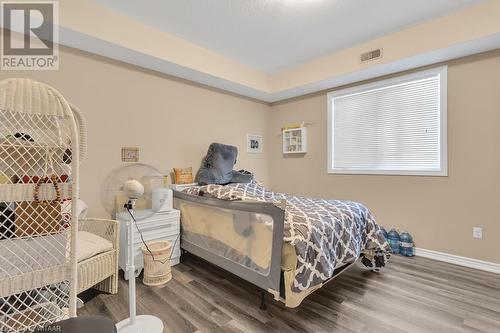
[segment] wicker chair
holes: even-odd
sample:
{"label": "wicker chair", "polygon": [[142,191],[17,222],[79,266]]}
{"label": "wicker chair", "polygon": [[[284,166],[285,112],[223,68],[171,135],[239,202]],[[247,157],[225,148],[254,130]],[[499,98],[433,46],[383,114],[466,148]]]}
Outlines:
{"label": "wicker chair", "polygon": [[[119,222],[113,220],[97,219],[79,219],[79,230],[89,232],[108,240],[113,244],[113,250],[108,252],[102,253],[78,263],[78,293],[94,287],[95,289],[113,294],[117,294],[118,282],[118,266],[119,244]],[[78,107],[70,103],[70,106],[78,126],[79,132],[79,141],[80,163],[86,158],[87,152],[87,128],[86,121]]]}
{"label": "wicker chair", "polygon": [[119,222],[113,220],[87,218],[79,220],[79,230],[89,232],[108,240],[113,244],[113,250],[102,253],[78,263],[78,293],[84,291],[93,287],[98,290],[112,294],[116,294],[118,290],[118,267],[119,245]]}

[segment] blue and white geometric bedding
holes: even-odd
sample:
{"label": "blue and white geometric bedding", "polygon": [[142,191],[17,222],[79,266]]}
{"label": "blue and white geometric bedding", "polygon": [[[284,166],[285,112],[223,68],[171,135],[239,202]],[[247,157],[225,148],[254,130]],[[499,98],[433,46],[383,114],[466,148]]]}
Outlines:
{"label": "blue and white geometric bedding", "polygon": [[320,284],[332,277],[335,269],[361,258],[361,262],[370,269],[377,271],[386,264],[390,255],[390,247],[370,211],[362,204],[350,201],[317,199],[300,197],[270,191],[257,183],[233,183],[226,185],[211,185],[190,187],[184,190],[185,193],[196,195],[208,194],[222,200],[248,200],[273,203],[278,207],[283,208],[283,201],[286,202],[285,210],[284,241],[294,246],[298,259],[292,291],[299,292]]}

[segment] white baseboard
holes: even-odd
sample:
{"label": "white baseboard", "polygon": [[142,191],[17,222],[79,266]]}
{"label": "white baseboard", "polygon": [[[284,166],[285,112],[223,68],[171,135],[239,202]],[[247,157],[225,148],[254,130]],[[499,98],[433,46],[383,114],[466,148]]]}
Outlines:
{"label": "white baseboard", "polygon": [[489,262],[471,258],[459,256],[441,252],[419,248],[415,248],[415,255],[436,260],[458,265],[476,269],[490,272],[500,274],[500,264]]}

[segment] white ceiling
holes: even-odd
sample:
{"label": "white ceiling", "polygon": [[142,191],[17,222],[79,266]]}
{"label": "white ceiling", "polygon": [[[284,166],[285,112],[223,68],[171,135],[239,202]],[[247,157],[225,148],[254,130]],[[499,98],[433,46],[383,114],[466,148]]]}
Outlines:
{"label": "white ceiling", "polygon": [[292,66],[357,44],[365,41],[397,31],[403,28],[448,12],[466,5],[480,2],[483,0],[151,0],[147,1],[127,0],[95,0],[96,2],[135,18],[147,24],[222,54],[257,69],[270,73],[275,73]]}

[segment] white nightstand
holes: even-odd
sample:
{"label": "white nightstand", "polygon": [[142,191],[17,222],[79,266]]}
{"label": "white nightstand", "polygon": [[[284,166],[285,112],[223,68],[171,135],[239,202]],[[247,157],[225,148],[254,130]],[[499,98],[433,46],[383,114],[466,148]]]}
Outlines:
{"label": "white nightstand", "polygon": [[[134,211],[137,221],[137,225],[141,231],[145,242],[168,240],[175,243],[171,263],[172,266],[178,264],[180,259],[180,211],[174,209],[166,212],[155,212],[151,210],[138,210]],[[125,273],[125,279],[129,278],[126,270],[126,264],[128,260],[128,254],[127,243],[128,232],[127,225],[131,216],[126,212],[117,213],[116,219],[120,222],[120,243],[119,266]],[[135,257],[136,277],[140,274],[144,266],[141,248],[143,244],[139,233],[134,226],[134,245]]]}

